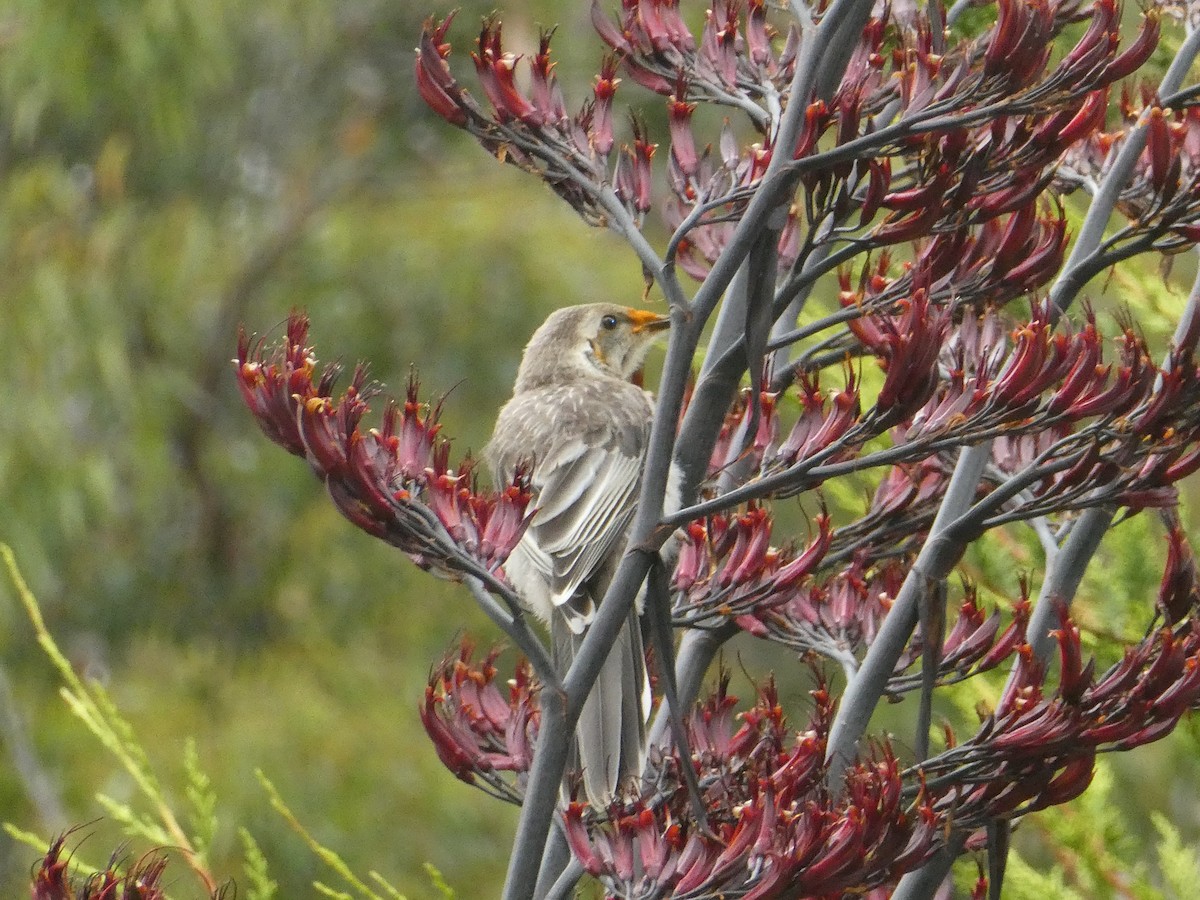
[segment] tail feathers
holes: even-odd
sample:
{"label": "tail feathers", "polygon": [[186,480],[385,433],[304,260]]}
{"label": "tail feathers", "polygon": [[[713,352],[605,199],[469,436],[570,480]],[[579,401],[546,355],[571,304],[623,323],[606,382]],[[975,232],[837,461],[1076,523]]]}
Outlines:
{"label": "tail feathers", "polygon": [[[630,777],[640,775],[643,761],[647,714],[644,704],[646,681],[644,655],[639,624],[633,614],[624,625],[583,707],[577,724],[571,768],[581,770],[584,790],[590,804],[603,807],[611,802],[618,787]],[[560,671],[565,671],[574,657],[584,635],[572,633],[566,623],[556,616],[552,623],[555,662]]]}

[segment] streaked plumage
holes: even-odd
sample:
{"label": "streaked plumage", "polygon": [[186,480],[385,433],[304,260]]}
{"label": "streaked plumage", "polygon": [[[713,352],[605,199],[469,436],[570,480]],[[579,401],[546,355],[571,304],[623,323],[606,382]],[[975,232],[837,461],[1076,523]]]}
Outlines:
{"label": "streaked plumage", "polygon": [[[669,323],[663,316],[610,304],[595,304],[559,309],[537,330],[526,347],[511,399],[500,412],[486,455],[497,483],[507,479],[518,464],[532,460],[536,515],[505,566],[505,573],[530,610],[550,626],[556,664],[566,670],[617,566],[634,511],[654,409],[651,395],[631,382],[655,336]],[[644,706],[645,670],[640,630],[635,612],[626,623],[583,709],[577,731],[578,765],[583,769],[585,790],[592,803],[607,803],[621,778],[640,770],[646,713]]]}

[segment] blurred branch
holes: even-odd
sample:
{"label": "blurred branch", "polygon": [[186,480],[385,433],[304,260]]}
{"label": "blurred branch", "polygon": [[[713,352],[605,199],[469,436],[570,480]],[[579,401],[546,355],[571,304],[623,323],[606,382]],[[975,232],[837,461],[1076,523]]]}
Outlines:
{"label": "blurred branch", "polygon": [[37,813],[42,829],[46,831],[57,831],[62,829],[70,822],[59,793],[37,756],[33,743],[23,721],[12,691],[11,682],[4,668],[0,665],[0,738],[7,745],[14,769],[31,805]]}

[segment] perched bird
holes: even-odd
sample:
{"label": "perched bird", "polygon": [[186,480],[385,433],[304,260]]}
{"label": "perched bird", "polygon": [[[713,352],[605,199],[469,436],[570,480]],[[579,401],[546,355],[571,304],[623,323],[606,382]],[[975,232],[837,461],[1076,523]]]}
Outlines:
{"label": "perched bird", "polygon": [[[670,325],[666,316],[603,302],[558,309],[536,330],[524,351],[512,397],[500,413],[485,454],[497,484],[509,479],[518,463],[531,463],[536,514],[505,565],[505,574],[529,610],[550,627],[555,666],[566,672],[619,563],[635,508],[653,414],[653,397],[633,382],[655,337]],[[640,772],[648,705],[641,633],[636,609],[620,633],[581,712],[576,734],[576,764],[582,769],[584,790],[592,804],[607,805],[622,779]]]}

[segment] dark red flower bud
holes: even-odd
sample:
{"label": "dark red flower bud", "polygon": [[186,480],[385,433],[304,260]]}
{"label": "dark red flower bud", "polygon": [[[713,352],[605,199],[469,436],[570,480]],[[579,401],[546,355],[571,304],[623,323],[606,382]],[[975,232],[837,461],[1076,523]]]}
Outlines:
{"label": "dark red flower bud", "polygon": [[629,42],[627,33],[617,26],[604,12],[599,0],[592,0],[590,11],[592,24],[600,38],[613,50],[622,55],[631,54],[633,49]]}
{"label": "dark red flower bud", "polygon": [[804,124],[797,140],[797,144],[793,154],[793,159],[801,159],[809,154],[816,146],[817,142],[830,123],[832,118],[827,106],[823,100],[818,99],[806,106]]}
{"label": "dark red flower bud", "polygon": [[415,76],[419,94],[430,108],[452,124],[461,126],[466,123],[467,117],[458,99],[460,92],[445,60],[451,50],[449,44],[443,42],[445,34],[454,17],[453,12],[440,23],[432,18],[426,19],[421,36],[415,62]]}
{"label": "dark red flower bud", "polygon": [[925,183],[905,190],[888,193],[882,198],[881,205],[886,209],[905,211],[921,210],[931,206],[937,207],[941,202],[942,197],[952,178],[952,171],[948,165],[942,164],[938,168],[934,176]]}
{"label": "dark red flower bud", "polygon": [[1065,56],[1054,74],[1068,83],[1086,83],[1107,60],[1119,41],[1119,26],[1115,0],[1096,0],[1091,5],[1092,18],[1087,30],[1077,43]]}
{"label": "dark red flower bud", "polygon": [[606,55],[603,60],[600,73],[595,78],[594,89],[595,103],[592,109],[591,126],[589,133],[590,143],[597,154],[603,157],[608,155],[614,143],[612,112],[612,101],[620,81],[616,76],[618,61],[614,56]]}
{"label": "dark red flower bud", "polygon": [[477,42],[478,50],[472,56],[480,82],[499,120],[503,122],[515,119],[535,125],[543,124],[539,112],[519,91],[515,82],[515,69],[517,57],[502,50],[501,36],[502,24],[494,18],[488,18],[483,21]]}
{"label": "dark red flower bud", "polygon": [[1171,163],[1175,156],[1169,125],[1161,107],[1155,106],[1148,111],[1147,128],[1147,143],[1144,155],[1149,164],[1149,182],[1160,193],[1167,189]]}
{"label": "dark red flower bud", "polygon": [[545,124],[557,126],[566,121],[568,117],[562,93],[553,71],[555,64],[550,58],[550,42],[555,29],[544,29],[540,32],[539,43],[539,50],[531,62],[531,88],[532,102]]}
{"label": "dark red flower bud", "polygon": [[668,118],[671,140],[671,156],[675,163],[685,176],[695,175],[698,165],[698,158],[691,128],[691,118],[697,104],[685,102],[686,84],[681,78],[676,91],[668,100]]}
{"label": "dark red flower bud", "polygon": [[1148,7],[1143,12],[1143,21],[1137,37],[1121,54],[1108,63],[1096,79],[1097,84],[1107,85],[1133,74],[1148,60],[1157,46],[1160,34],[1160,11],[1155,7]]}
{"label": "dark red flower bud", "polygon": [[871,222],[882,205],[882,201],[890,185],[891,173],[890,159],[878,160],[873,159],[868,162],[869,170],[868,184],[862,203],[859,224],[860,229]]}

